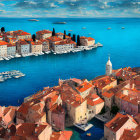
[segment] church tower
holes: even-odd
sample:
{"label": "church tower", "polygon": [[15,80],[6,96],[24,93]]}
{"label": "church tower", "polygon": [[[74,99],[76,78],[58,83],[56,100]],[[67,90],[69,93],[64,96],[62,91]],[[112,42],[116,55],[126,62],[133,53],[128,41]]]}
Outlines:
{"label": "church tower", "polygon": [[110,60],[110,57],[108,57],[108,62],[106,64],[106,75],[109,76],[112,74],[112,64]]}

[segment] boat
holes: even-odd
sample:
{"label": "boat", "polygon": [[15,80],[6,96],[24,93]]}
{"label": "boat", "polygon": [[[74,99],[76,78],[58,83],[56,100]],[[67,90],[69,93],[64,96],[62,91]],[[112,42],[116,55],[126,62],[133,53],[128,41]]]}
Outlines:
{"label": "boat", "polygon": [[9,59],[7,57],[3,57],[4,59],[8,61]]}
{"label": "boat", "polygon": [[47,54],[51,53],[51,51],[46,51],[48,52],[44,52]]}
{"label": "boat", "polygon": [[82,27],[82,29],[86,29],[86,27]]}
{"label": "boat", "polygon": [[21,57],[21,55],[17,54],[14,56],[18,58],[19,57]]}
{"label": "boat", "polygon": [[85,135],[90,136],[91,136],[91,133],[88,133]]}
{"label": "boat", "polygon": [[89,35],[91,34],[93,33],[89,33]]}
{"label": "boat", "polygon": [[56,55],[56,52],[53,53]]}
{"label": "boat", "polygon": [[2,58],[0,58],[0,61],[5,60]]}
{"label": "boat", "polygon": [[70,32],[72,32],[72,30],[67,30]]}
{"label": "boat", "polygon": [[122,29],[125,29],[125,27],[122,27]]}
{"label": "boat", "polygon": [[109,30],[113,28],[109,27],[107,29]]}
{"label": "boat", "polygon": [[55,22],[52,24],[66,24],[66,22]]}
{"label": "boat", "polygon": [[98,42],[97,45],[97,47],[102,47],[103,45],[102,44]]}
{"label": "boat", "polygon": [[28,21],[36,21],[36,22],[40,20],[34,19],[28,19]]}

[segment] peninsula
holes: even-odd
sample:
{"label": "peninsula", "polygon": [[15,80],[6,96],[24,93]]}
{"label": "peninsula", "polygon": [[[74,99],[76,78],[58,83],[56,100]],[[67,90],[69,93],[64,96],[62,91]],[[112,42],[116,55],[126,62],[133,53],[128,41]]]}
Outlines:
{"label": "peninsula", "polygon": [[71,38],[71,34],[66,35],[66,31],[63,32],[65,33],[55,33],[55,29],[52,30],[54,31],[45,30],[37,31],[35,36],[35,34],[34,33],[31,37],[31,34],[26,32],[22,30],[15,31],[11,31],[5,32],[5,31],[4,27],[2,27],[0,33],[0,60],[8,60],[15,57],[24,57],[34,55],[36,56],[46,54],[52,53],[56,54],[60,54],[74,52],[72,53],[86,50],[90,50],[99,46],[101,46],[103,45],[99,43],[95,44],[95,39],[94,39],[90,37],[80,37],[78,34],[77,39],[77,43],[76,40],[76,35],[73,35]]}

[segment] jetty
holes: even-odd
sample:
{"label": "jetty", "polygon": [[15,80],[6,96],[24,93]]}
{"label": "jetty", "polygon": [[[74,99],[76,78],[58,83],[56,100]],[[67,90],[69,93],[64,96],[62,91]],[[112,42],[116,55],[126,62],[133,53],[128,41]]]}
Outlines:
{"label": "jetty", "polygon": [[84,131],[86,131],[90,129],[92,126],[93,128],[93,125],[88,123],[86,124],[74,124],[74,126]]}
{"label": "jetty", "polygon": [[26,75],[21,72],[17,70],[11,70],[13,71],[9,71],[1,72],[0,75],[0,82],[3,82],[9,79],[15,78],[16,79],[20,78],[25,76]]}

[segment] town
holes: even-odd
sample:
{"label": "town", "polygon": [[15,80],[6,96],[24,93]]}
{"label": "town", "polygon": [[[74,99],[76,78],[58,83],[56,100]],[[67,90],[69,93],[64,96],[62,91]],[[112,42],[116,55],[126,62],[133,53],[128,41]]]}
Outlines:
{"label": "town", "polygon": [[[44,87],[44,89],[28,97],[24,98],[24,102],[19,106],[0,106],[0,138],[14,140],[23,139],[33,140],[31,139],[46,140],[70,140],[72,135],[72,131],[66,131],[65,128],[71,126],[78,126],[79,130],[84,125],[88,124],[88,121],[95,117],[96,118],[104,122],[104,136],[101,140],[126,140],[131,139],[136,140],[140,139],[140,69],[128,67],[115,70],[112,69],[112,64],[109,57],[106,66],[106,75],[99,76],[90,81],[86,79],[81,80],[81,79],[72,78],[65,80],[59,79],[58,86],[52,87]],[[88,133],[87,136],[96,135],[96,134]]]}
{"label": "town", "polygon": [[72,53],[77,52],[85,50],[90,50],[99,46],[103,46],[103,45],[99,43],[95,44],[95,39],[94,39],[90,37],[80,37],[78,34],[77,39],[77,44],[76,41],[76,37],[74,34],[71,38],[71,34],[66,35],[66,31],[63,32],[65,33],[58,32],[60,33],[55,33],[55,29],[52,30],[54,31],[44,30],[43,30],[36,32],[36,36],[35,34],[31,35],[31,34],[26,32],[22,30],[14,31],[9,31],[5,32],[5,28],[3,26],[0,31],[0,60],[8,60],[15,57],[24,57],[33,55],[37,56],[39,55],[48,54],[52,52],[55,54],[60,54],[74,52]]}

